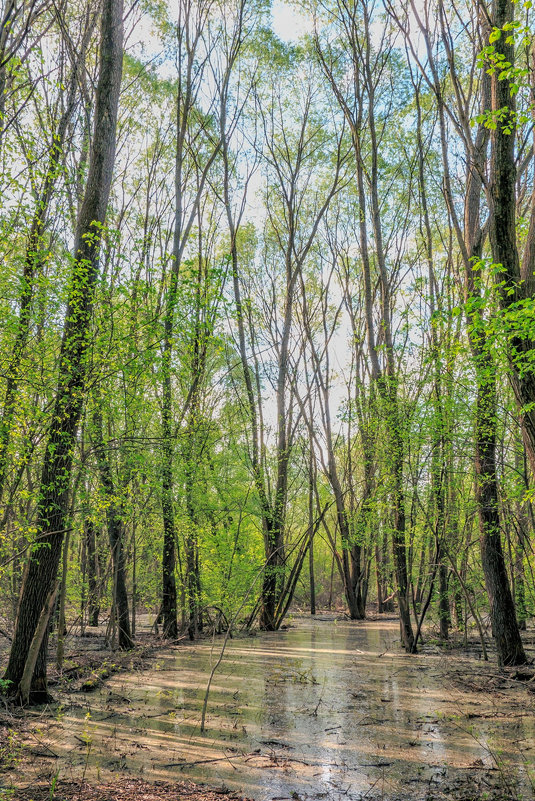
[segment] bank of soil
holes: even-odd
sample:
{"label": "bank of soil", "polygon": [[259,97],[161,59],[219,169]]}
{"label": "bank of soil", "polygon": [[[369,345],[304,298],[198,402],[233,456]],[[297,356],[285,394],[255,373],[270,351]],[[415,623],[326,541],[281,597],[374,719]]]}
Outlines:
{"label": "bank of soil", "polygon": [[[179,798],[202,801],[245,795],[259,801],[290,799],[433,801],[440,799],[510,801],[535,799],[534,668],[499,671],[493,662],[482,662],[476,642],[470,643],[469,652],[442,649],[429,637],[422,654],[412,658],[400,652],[397,621],[385,619],[356,623],[323,614],[316,619],[296,618],[287,631],[232,639],[214,678],[208,704],[205,734],[200,733],[201,708],[208,676],[219,655],[222,639],[166,646],[145,632],[140,649],[124,656],[103,651],[100,635],[72,641],[65,668],[53,691],[59,703],[12,720],[26,744],[0,775],[0,797],[32,801],[172,801]],[[527,651],[535,655],[533,630],[526,634]]]}
{"label": "bank of soil", "polygon": [[[74,699],[81,693],[90,693],[103,686],[110,677],[126,672],[131,674],[149,669],[158,653],[170,644],[153,633],[150,617],[144,614],[136,639],[136,646],[132,651],[122,652],[111,647],[106,638],[107,624],[86,629],[82,638],[75,629],[65,636],[65,656],[60,671],[55,665],[55,637],[52,636],[48,669],[49,687],[55,702],[28,713],[5,702],[0,710],[0,800],[29,801],[165,801],[184,799],[191,801],[221,801],[223,793],[189,782],[149,782],[134,778],[122,778],[116,781],[99,782],[94,777],[90,784],[82,778],[75,781],[67,781],[60,778],[61,769],[56,769],[56,755],[47,742],[45,733],[52,718],[56,717],[66,699]],[[0,654],[1,674],[8,658],[10,642],[4,625],[0,642]],[[225,794],[229,801],[240,801],[241,795]]]}
{"label": "bank of soil", "polygon": [[84,781],[72,782],[58,781],[52,785],[48,781],[26,789],[18,788],[15,794],[9,796],[19,801],[222,801],[223,797],[229,801],[245,801],[242,797],[229,791],[213,790],[185,782],[175,783],[157,782],[149,783],[139,779],[130,779],[126,778],[115,782],[100,783],[95,781],[90,784]]}

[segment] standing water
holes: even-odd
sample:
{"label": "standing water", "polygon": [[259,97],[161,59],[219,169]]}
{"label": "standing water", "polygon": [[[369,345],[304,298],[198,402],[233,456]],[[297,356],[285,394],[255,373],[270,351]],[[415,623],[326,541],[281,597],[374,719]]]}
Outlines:
{"label": "standing water", "polygon": [[[399,651],[398,626],[392,621],[353,623],[320,616],[316,619],[297,619],[288,630],[229,640],[222,663],[215,674],[210,693],[204,735],[200,730],[202,703],[210,670],[220,654],[222,639],[181,646],[164,652],[150,671],[116,676],[99,692],[76,697],[76,704],[65,708],[51,726],[49,736],[61,758],[60,775],[119,776],[125,771],[152,779],[191,779],[238,790],[258,801],[277,799],[416,799],[452,797],[456,783],[470,779],[477,788],[503,786],[504,798],[530,798],[529,767],[535,763],[535,726],[526,691],[489,695],[481,678],[492,666],[435,653],[409,657]],[[458,680],[460,676],[480,676],[480,687]]]}

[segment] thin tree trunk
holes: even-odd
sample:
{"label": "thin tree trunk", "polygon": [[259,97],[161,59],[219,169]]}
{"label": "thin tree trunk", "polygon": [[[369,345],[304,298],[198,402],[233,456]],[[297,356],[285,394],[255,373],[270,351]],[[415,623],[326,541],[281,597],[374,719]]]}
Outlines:
{"label": "thin tree trunk", "polygon": [[131,635],[134,640],[136,631],[137,601],[137,544],[136,540],[137,522],[134,509],[132,525],[132,602],[131,625]]}
{"label": "thin tree trunk", "polygon": [[131,633],[126,576],[126,559],[124,541],[124,527],[121,503],[118,498],[108,454],[103,436],[103,425],[101,412],[98,406],[93,415],[95,446],[95,451],[101,483],[107,503],[106,514],[109,542],[113,562],[114,578],[114,604],[119,633],[119,648],[125,650],[132,648],[134,644]]}
{"label": "thin tree trunk", "polygon": [[431,491],[433,500],[434,528],[434,535],[436,546],[436,552],[440,561],[438,568],[439,574],[439,615],[440,637],[443,641],[448,639],[450,622],[448,588],[448,574],[442,547],[445,536],[445,486],[447,471],[445,447],[445,420],[442,390],[442,378],[443,366],[436,319],[437,304],[440,311],[440,298],[435,296],[436,279],[433,256],[433,240],[428,208],[425,175],[425,158],[422,134],[422,117],[419,86],[413,80],[417,111],[418,179],[424,228],[428,278],[431,348],[431,360],[433,367],[433,436],[431,462]]}
{"label": "thin tree trunk", "polygon": [[21,701],[23,705],[29,704],[31,699],[31,691],[32,679],[40,650],[42,645],[55,604],[58,586],[57,581],[51,591],[40,614],[36,629],[29,648],[24,668],[18,689],[17,696]]}
{"label": "thin tree trunk", "polygon": [[66,594],[68,566],[68,556],[70,540],[70,531],[67,531],[64,539],[62,561],[62,575],[60,585],[59,612],[58,617],[57,640],[56,667],[60,672],[62,668],[64,655],[65,632],[66,620],[65,616]]}
{"label": "thin tree trunk", "polygon": [[84,534],[86,543],[87,565],[88,595],[87,610],[88,608],[88,626],[97,627],[99,622],[100,607],[99,586],[99,561],[97,555],[97,541],[96,528],[94,522],[86,516],[84,520]]}
{"label": "thin tree trunk", "polygon": [[[341,91],[337,81],[317,41],[316,47],[323,69],[350,127],[357,168],[357,191],[359,206],[360,251],[364,281],[364,305],[368,351],[371,364],[371,379],[377,390],[387,428],[393,508],[392,548],[397,587],[401,641],[406,651],[413,652],[414,640],[409,603],[409,580],[407,564],[405,502],[403,486],[404,444],[398,394],[398,381],[393,350],[390,285],[384,249],[379,194],[379,173],[375,93],[377,79],[372,67],[369,11],[364,3],[359,17],[357,10],[339,2],[338,11],[350,33],[350,49],[354,97],[349,104]],[[381,367],[375,332],[373,286],[369,248],[368,223],[371,218],[381,297],[381,328],[384,339],[385,369]],[[364,124],[370,137],[370,166],[366,169],[362,146],[362,139]],[[365,187],[367,183],[369,188],[369,202]]]}

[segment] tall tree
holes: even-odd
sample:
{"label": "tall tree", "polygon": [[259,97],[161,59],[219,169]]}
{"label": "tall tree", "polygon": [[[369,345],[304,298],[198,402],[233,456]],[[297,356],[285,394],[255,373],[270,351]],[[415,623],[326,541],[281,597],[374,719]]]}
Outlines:
{"label": "tall tree", "polygon": [[[405,502],[403,479],[404,446],[399,395],[399,377],[395,358],[392,316],[392,278],[389,271],[383,219],[381,212],[379,148],[384,126],[379,109],[381,79],[387,69],[393,46],[385,28],[379,47],[375,47],[371,39],[372,10],[366,2],[334,2],[333,12],[341,41],[341,61],[352,71],[348,92],[338,79],[339,66],[337,48],[322,44],[319,35],[315,38],[316,49],[322,68],[349,126],[355,155],[360,235],[360,251],[364,281],[366,331],[372,381],[376,387],[386,425],[391,465],[391,485],[393,512],[392,545],[397,587],[401,637],[404,648],[409,652],[413,650],[414,642],[409,603],[409,581],[407,559]],[[373,278],[372,266],[374,259],[377,265],[380,294],[380,334],[385,346],[380,348],[374,315]],[[369,136],[369,159],[364,143]],[[385,358],[382,364],[381,351]]]}
{"label": "tall tree", "polygon": [[40,634],[42,639],[31,685],[31,700],[39,700],[47,696],[46,667],[47,635],[39,630],[39,619],[55,584],[67,516],[72,464],[78,426],[83,407],[93,300],[98,274],[100,247],[111,185],[115,157],[116,129],[123,56],[123,0],[103,0],[101,15],[101,33],[98,82],[96,92],[94,130],[86,187],[77,225],[68,300],[60,354],[60,368],[52,418],[49,426],[36,515],[36,536],[22,586],[14,634],[5,679],[11,682],[12,691],[17,694],[35,635]]}
{"label": "tall tree", "polygon": [[[162,616],[164,632],[167,637],[177,637],[177,601],[175,571],[176,554],[175,543],[176,539],[174,499],[174,433],[176,426],[173,420],[172,366],[181,267],[211,169],[221,149],[220,127],[217,123],[217,114],[221,112],[220,98],[226,94],[241,44],[244,4],[241,0],[226,9],[220,27],[211,25],[212,0],[197,2],[180,0],[177,27],[177,62],[179,71],[176,102],[175,201],[175,218],[168,290],[166,294],[162,351],[162,511],[164,534],[162,573]],[[187,415],[191,403],[196,397],[201,371],[193,381],[181,414],[181,420]],[[208,82],[214,88],[208,103],[208,111],[201,110],[203,89]]]}
{"label": "tall tree", "polygon": [[[485,66],[490,75],[490,104],[481,110],[490,113],[491,143],[490,172],[488,188],[489,212],[489,234],[500,302],[508,326],[508,352],[511,382],[524,428],[526,447],[532,471],[535,476],[535,369],[533,362],[535,339],[531,328],[523,323],[526,314],[531,316],[535,289],[535,202],[531,204],[524,254],[520,257],[516,224],[517,196],[517,156],[514,137],[518,126],[517,91],[524,70],[516,71],[515,3],[511,0],[493,0],[492,4],[481,3],[480,10],[483,44],[490,39],[492,51]],[[533,70],[533,64],[528,61],[527,71]],[[516,324],[520,312],[520,325]],[[526,58],[534,58],[531,52]]]}
{"label": "tall tree", "polygon": [[[489,130],[480,122],[473,139],[470,126],[469,107],[464,96],[451,47],[451,34],[448,28],[444,5],[440,3],[440,33],[446,48],[451,77],[455,90],[454,112],[446,103],[432,45],[431,10],[427,2],[424,7],[425,17],[421,17],[413,0],[411,0],[412,11],[424,39],[430,75],[424,74],[435,96],[438,107],[440,138],[444,175],[444,194],[464,265],[464,285],[467,333],[473,357],[476,380],[475,460],[476,490],[480,528],[481,555],[499,661],[504,664],[521,664],[526,660],[516,619],[513,601],[503,556],[498,499],[499,494],[496,458],[496,425],[497,415],[496,370],[481,309],[481,259],[486,231],[481,220],[481,194],[488,150]],[[446,116],[453,115],[464,144],[467,168],[464,201],[464,226],[459,219],[452,187]],[[490,77],[483,71],[480,83],[479,100],[481,113],[488,108],[490,97]]]}
{"label": "tall tree", "polygon": [[21,366],[30,333],[32,320],[32,301],[34,296],[35,284],[41,273],[47,257],[46,236],[46,222],[53,196],[61,175],[67,131],[79,100],[79,85],[81,74],[86,67],[85,63],[87,50],[95,23],[95,18],[90,5],[87,5],[83,19],[83,27],[79,42],[66,48],[72,60],[71,71],[64,106],[56,126],[52,133],[48,156],[48,163],[41,188],[36,199],[35,207],[32,217],[24,257],[19,304],[19,311],[13,350],[7,369],[6,386],[0,422],[0,501],[3,494],[8,463],[8,450],[16,407],[16,400],[20,377]]}

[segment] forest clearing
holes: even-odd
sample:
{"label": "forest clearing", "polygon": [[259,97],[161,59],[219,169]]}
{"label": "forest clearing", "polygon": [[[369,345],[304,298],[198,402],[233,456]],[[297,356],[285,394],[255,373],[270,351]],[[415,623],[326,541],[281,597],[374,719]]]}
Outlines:
{"label": "forest clearing", "polygon": [[0,0],[0,792],[0,797],[60,801],[187,797],[199,801],[226,794],[264,801],[292,798],[364,801],[530,801],[534,794],[535,440],[535,11],[530,0]]}

